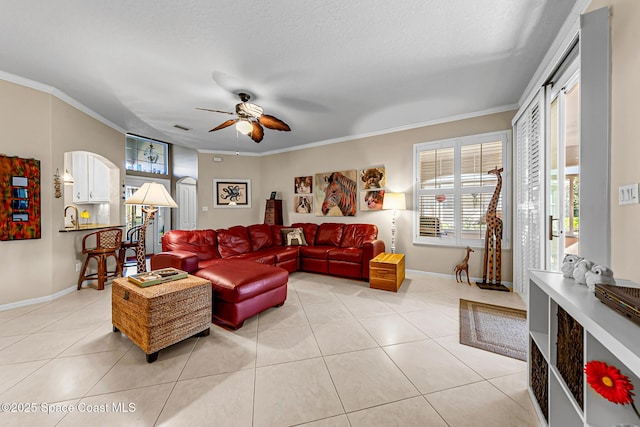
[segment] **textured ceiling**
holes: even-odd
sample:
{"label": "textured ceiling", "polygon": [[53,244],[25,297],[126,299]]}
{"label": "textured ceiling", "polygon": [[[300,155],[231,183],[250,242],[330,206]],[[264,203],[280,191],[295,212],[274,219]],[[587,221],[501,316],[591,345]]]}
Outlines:
{"label": "textured ceiling", "polygon": [[[65,0],[0,0],[0,70],[56,88],[126,131],[198,149],[264,153],[312,143],[344,139],[470,113],[503,109],[516,104],[576,0],[378,0],[342,1],[282,0],[262,1],[160,0],[114,1]],[[253,94],[252,101],[291,126],[292,132],[265,131],[264,140],[258,145],[242,134],[238,140],[234,126],[211,133],[207,131],[231,116],[196,110],[195,106],[234,112],[238,90]],[[173,127],[177,124],[191,129],[186,132]]]}

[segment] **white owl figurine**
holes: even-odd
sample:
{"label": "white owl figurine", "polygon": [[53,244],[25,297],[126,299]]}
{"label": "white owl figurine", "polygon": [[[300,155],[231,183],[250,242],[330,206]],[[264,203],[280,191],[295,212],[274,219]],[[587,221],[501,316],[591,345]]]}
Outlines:
{"label": "white owl figurine", "polygon": [[576,267],[573,272],[573,277],[576,283],[583,285],[586,285],[586,273],[591,270],[594,264],[593,262],[586,259],[582,259],[577,263]]}
{"label": "white owl figurine", "polygon": [[564,258],[561,266],[561,270],[563,274],[563,277],[568,278],[573,278],[573,272],[578,262],[582,260],[583,258],[577,255],[573,254],[567,254]]}
{"label": "white owl figurine", "polygon": [[612,270],[607,267],[598,265],[594,265],[591,270],[586,273],[585,278],[587,286],[591,292],[595,292],[595,284],[607,284],[614,285],[615,281]]}

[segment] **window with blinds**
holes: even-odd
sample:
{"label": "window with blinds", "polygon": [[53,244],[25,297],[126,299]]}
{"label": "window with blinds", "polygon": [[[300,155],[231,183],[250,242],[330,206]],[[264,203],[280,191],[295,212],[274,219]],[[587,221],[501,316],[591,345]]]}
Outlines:
{"label": "window with blinds", "polygon": [[[454,139],[417,144],[414,148],[416,178],[415,225],[414,242],[457,245],[482,246],[486,227],[485,221],[486,212],[497,184],[497,176],[486,173],[491,169],[504,167],[509,132],[506,131]],[[505,221],[502,205],[502,194],[508,194],[505,189],[504,170],[502,188],[498,201],[496,211],[497,215]],[[505,245],[505,236],[503,236],[503,248]]]}

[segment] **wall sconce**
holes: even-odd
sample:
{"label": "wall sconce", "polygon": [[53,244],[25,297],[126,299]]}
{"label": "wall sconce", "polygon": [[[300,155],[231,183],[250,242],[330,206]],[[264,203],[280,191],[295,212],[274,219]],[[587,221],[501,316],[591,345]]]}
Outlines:
{"label": "wall sconce", "polygon": [[55,198],[60,198],[62,197],[61,186],[61,182],[59,173],[59,169],[56,169],[56,171],[54,175],[53,174],[54,194]]}
{"label": "wall sconce", "polygon": [[67,169],[65,169],[65,172],[63,176],[63,181],[64,185],[73,185],[74,183],[74,179]]}
{"label": "wall sconce", "polygon": [[[55,173],[53,176],[54,190],[54,194],[55,198],[62,198],[61,183],[61,178],[59,174],[59,169],[57,168]],[[74,185],[74,177],[70,174],[68,170],[66,170],[62,178],[62,182],[66,185]]]}

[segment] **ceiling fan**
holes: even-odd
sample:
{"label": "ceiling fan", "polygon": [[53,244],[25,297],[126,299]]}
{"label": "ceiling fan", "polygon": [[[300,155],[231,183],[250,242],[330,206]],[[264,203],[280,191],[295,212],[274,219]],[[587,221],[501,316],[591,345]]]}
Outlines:
{"label": "ceiling fan", "polygon": [[271,129],[282,131],[291,131],[290,127],[283,121],[271,115],[263,114],[263,108],[255,104],[248,102],[252,97],[244,92],[238,92],[238,96],[242,102],[237,104],[235,113],[219,110],[200,108],[196,109],[232,115],[237,115],[237,118],[228,120],[217,126],[209,131],[210,132],[219,130],[235,124],[238,131],[246,135],[250,136],[252,140],[258,143],[264,138],[264,130],[262,126]]}

